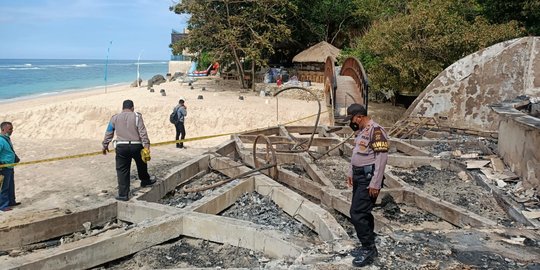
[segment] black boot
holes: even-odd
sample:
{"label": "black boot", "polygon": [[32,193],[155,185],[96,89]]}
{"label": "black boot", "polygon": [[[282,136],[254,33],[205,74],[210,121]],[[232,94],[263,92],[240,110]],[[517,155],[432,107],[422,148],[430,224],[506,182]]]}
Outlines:
{"label": "black boot", "polygon": [[181,144],[180,143],[176,143],[176,148],[182,148]]}
{"label": "black boot", "polygon": [[349,252],[349,254],[353,257],[357,257],[366,253],[370,248],[363,246],[359,246],[361,247],[356,247]]}
{"label": "black boot", "polygon": [[367,247],[365,248],[365,252],[359,254],[359,256],[354,258],[352,262],[353,266],[358,267],[362,267],[373,263],[375,259],[378,255],[378,252],[375,246],[370,246],[372,247]]}

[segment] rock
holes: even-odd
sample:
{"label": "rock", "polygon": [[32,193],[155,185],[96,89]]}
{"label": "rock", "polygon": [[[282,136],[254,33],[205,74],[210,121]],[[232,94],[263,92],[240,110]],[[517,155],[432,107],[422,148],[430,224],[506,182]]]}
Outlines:
{"label": "rock", "polygon": [[158,85],[162,83],[166,82],[166,80],[163,76],[158,74],[158,75],[153,76],[149,81],[148,79],[148,87],[150,88],[155,85]]}
{"label": "rock", "polygon": [[85,230],[86,234],[88,234],[91,228],[91,222],[87,222],[83,223],[83,226]]}
{"label": "rock", "polygon": [[502,188],[508,185],[503,181],[499,179],[497,179],[496,182],[497,186]]}
{"label": "rock", "polygon": [[463,181],[469,181],[469,177],[467,173],[464,171],[462,171],[458,173],[458,177]]}
{"label": "rock", "polygon": [[185,73],[181,72],[176,72],[172,77],[170,80],[172,81],[176,81],[177,79],[185,76]]}
{"label": "rock", "polygon": [[21,250],[16,250],[18,249],[14,250],[13,250],[9,252],[9,256],[14,257],[15,257],[19,256],[23,254],[23,251]]}
{"label": "rock", "polygon": [[458,157],[462,156],[462,151],[458,149],[459,150],[454,150],[452,153],[452,154],[454,157]]}
{"label": "rock", "polygon": [[203,99],[203,95],[198,95],[197,99],[202,100]]}

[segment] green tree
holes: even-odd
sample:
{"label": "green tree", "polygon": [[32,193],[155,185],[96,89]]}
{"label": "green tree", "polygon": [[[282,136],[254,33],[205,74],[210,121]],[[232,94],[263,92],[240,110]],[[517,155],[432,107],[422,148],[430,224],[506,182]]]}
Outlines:
{"label": "green tree", "polygon": [[504,23],[512,21],[516,21],[526,28],[528,34],[535,35],[540,35],[540,1],[536,0],[477,0],[483,9],[483,13],[492,23]]}
{"label": "green tree", "polygon": [[478,16],[481,10],[475,1],[417,0],[408,3],[404,12],[396,13],[386,19],[379,19],[374,22],[366,34],[358,39],[356,45],[345,54],[357,56],[365,67],[373,90],[413,95],[417,95],[445,68],[461,58],[480,49],[505,40],[520,36],[522,32],[515,21],[503,24],[490,24],[484,17]]}
{"label": "green tree", "polygon": [[355,12],[357,8],[355,0],[314,0],[310,1],[300,0],[292,0],[291,3],[297,7],[297,12],[294,14],[290,14],[288,21],[293,31],[293,38],[304,46],[317,43],[324,40],[338,47],[347,46],[356,30],[363,26],[364,22]]}
{"label": "green tree", "polygon": [[239,73],[243,88],[247,88],[247,83],[244,79],[245,75],[244,62],[250,62],[254,77],[255,66],[266,66],[267,55],[274,53],[274,44],[289,38],[291,32],[284,20],[285,15],[290,11],[294,12],[294,6],[287,1],[271,0],[209,0],[205,1],[193,0],[184,0],[172,7],[176,14],[189,14],[188,26],[189,32],[188,36],[177,44],[173,44],[173,53],[186,48],[197,52],[202,51],[207,52],[215,58],[224,61],[230,60],[234,62]]}

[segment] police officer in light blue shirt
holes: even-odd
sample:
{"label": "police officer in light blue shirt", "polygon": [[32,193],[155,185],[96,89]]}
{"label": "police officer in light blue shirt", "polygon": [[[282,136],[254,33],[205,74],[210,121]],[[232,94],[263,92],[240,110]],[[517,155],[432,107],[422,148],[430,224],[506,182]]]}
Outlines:
{"label": "police officer in light blue shirt", "polygon": [[11,164],[18,163],[19,159],[15,153],[13,146],[11,142],[10,137],[13,131],[13,126],[11,122],[2,122],[0,125],[0,164],[5,167],[0,168],[0,173],[3,178],[0,191],[0,211],[7,211],[11,210],[10,206],[15,206],[21,203],[16,202],[15,197],[14,170],[13,166],[6,166],[6,164]]}
{"label": "police officer in light blue shirt", "polygon": [[350,126],[356,133],[355,144],[351,157],[351,162],[347,178],[347,184],[353,188],[353,195],[351,203],[350,217],[362,246],[352,251],[351,255],[355,257],[352,263],[357,267],[361,267],[372,263],[378,254],[375,244],[374,222],[374,218],[371,213],[383,183],[384,171],[388,157],[388,135],[384,129],[367,115],[367,111],[363,105],[357,104],[352,104],[347,109],[347,115],[346,120],[350,122]]}

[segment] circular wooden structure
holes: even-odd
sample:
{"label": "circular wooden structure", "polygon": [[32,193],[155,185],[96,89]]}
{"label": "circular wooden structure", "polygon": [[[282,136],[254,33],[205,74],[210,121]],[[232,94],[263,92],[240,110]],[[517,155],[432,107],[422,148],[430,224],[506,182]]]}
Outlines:
{"label": "circular wooden structure", "polygon": [[326,104],[328,108],[331,125],[341,125],[345,124],[343,119],[346,115],[346,108],[353,103],[358,103],[364,105],[367,110],[368,100],[368,91],[369,87],[366,73],[360,62],[355,57],[350,57],[345,60],[339,72],[336,76],[334,60],[330,57],[328,57],[325,66],[325,84],[324,89]]}

